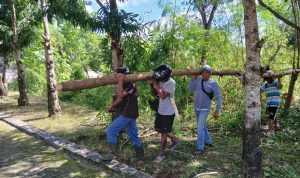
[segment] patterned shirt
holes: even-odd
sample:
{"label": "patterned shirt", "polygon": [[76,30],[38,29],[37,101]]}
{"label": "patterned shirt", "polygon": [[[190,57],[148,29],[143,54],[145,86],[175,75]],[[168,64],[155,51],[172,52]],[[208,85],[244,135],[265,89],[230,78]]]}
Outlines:
{"label": "patterned shirt", "polygon": [[263,84],[260,89],[262,93],[263,92],[266,92],[267,96],[267,107],[278,107],[280,104],[280,95],[281,93],[279,87],[278,89],[279,84],[278,81],[274,81],[274,82],[270,84],[268,83]]}

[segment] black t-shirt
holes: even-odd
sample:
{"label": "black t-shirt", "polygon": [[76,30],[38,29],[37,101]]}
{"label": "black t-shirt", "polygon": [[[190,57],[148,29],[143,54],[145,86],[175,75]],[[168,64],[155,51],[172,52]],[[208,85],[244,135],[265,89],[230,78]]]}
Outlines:
{"label": "black t-shirt", "polygon": [[137,90],[134,83],[131,82],[129,83],[124,84],[124,92],[125,90],[128,94],[123,98],[123,102],[121,104],[120,108],[121,112],[120,114],[126,117],[135,119],[139,116],[138,109],[138,102],[137,98],[138,94],[137,95]]}

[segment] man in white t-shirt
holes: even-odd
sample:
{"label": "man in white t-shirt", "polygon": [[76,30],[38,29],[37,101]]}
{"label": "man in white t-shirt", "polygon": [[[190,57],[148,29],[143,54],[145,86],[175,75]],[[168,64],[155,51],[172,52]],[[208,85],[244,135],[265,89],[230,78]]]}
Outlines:
{"label": "man in white t-shirt", "polygon": [[166,146],[168,137],[170,138],[172,142],[171,149],[175,149],[178,144],[180,143],[179,139],[172,134],[171,135],[172,127],[175,115],[175,110],[171,100],[174,98],[175,88],[176,83],[175,82],[170,76],[171,76],[172,71],[169,65],[163,64],[154,70],[153,80],[149,81],[154,90],[157,94],[159,97],[159,103],[156,120],[155,121],[155,130],[161,134],[161,144],[159,154],[154,161],[156,162],[160,162],[166,158],[162,155],[164,155],[164,150]]}

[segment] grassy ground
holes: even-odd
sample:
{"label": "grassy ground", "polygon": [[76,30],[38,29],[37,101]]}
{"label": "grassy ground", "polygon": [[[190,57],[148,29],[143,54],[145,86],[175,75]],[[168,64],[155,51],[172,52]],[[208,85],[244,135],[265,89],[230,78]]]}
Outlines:
{"label": "grassy ground", "polygon": [[[154,132],[153,126],[154,118],[151,113],[141,111],[141,116],[138,121],[139,132],[145,147],[146,159],[143,163],[130,163],[130,156],[134,154],[132,146],[126,139],[125,133],[120,138],[121,151],[118,158],[120,161],[158,177],[193,177],[201,173],[213,173],[209,175],[205,177],[240,177],[242,146],[242,136],[241,129],[238,128],[233,131],[219,128],[212,132],[215,147],[211,148],[207,148],[205,154],[201,156],[194,157],[193,153],[195,148],[196,129],[196,125],[194,120],[180,122],[176,120],[174,129],[177,136],[183,141],[176,151],[166,151],[166,161],[155,165],[153,162],[158,152],[160,136]],[[108,152],[108,147],[106,143],[106,134],[105,130],[110,120],[110,116],[103,112],[97,112],[84,107],[66,103],[61,103],[63,111],[60,117],[56,119],[47,118],[47,112],[46,99],[39,97],[30,97],[31,105],[21,108],[16,106],[17,97],[16,93],[9,93],[11,95],[2,100],[0,107],[2,111],[5,111],[15,117],[28,122],[44,130],[66,138],[72,141],[104,154]],[[300,131],[299,126],[300,118],[299,106],[293,109],[290,117],[281,118],[283,125],[283,129],[277,132],[275,136],[266,138],[262,137],[263,166],[265,177],[300,177],[300,158],[299,139]]]}
{"label": "grassy ground", "polygon": [[14,128],[3,122],[0,122],[0,177],[4,178],[13,177],[109,177],[105,172],[97,171],[90,170],[83,167],[77,162],[71,159],[64,154],[60,153],[53,149],[46,146],[39,141],[19,131]]}

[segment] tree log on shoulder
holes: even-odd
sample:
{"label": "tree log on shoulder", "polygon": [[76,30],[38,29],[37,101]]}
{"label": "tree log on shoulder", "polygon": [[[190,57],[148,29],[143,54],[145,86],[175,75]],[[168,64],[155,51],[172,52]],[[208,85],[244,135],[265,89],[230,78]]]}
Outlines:
{"label": "tree log on shoulder", "polygon": [[[56,85],[56,90],[63,91],[72,91],[76,90],[89,89],[116,83],[118,82],[114,76],[106,76],[104,77],[93,78],[87,79],[79,80],[64,82]],[[152,78],[153,72],[143,72],[139,73],[131,74],[125,76],[124,79],[125,82],[134,82],[139,81],[148,80]],[[196,69],[174,69],[172,75],[173,76],[181,76],[196,75],[200,75],[200,71]],[[245,72],[233,70],[214,70],[211,75],[224,76],[243,76]],[[280,77],[294,73],[299,73],[300,69],[295,69],[293,70],[289,70],[278,73],[274,73],[273,75],[263,74],[262,76],[263,78],[276,77]]]}
{"label": "tree log on shoulder", "polygon": [[[70,81],[61,83],[56,86],[56,90],[65,91],[70,91],[77,90],[94,88],[111,84],[113,84],[117,83],[115,76],[107,76],[105,77],[93,78],[81,80]],[[130,74],[125,76],[124,79],[125,82],[133,82],[137,81],[148,80],[152,78],[153,74],[153,72],[142,72],[140,73]],[[201,72],[197,69],[180,69],[176,70],[174,69],[172,73],[172,76],[176,76],[195,75],[199,75],[200,73]],[[212,75],[216,75],[221,76],[228,75],[239,76],[243,75],[243,72],[239,71],[227,70],[222,70],[218,71],[216,70],[214,71],[213,71]]]}

